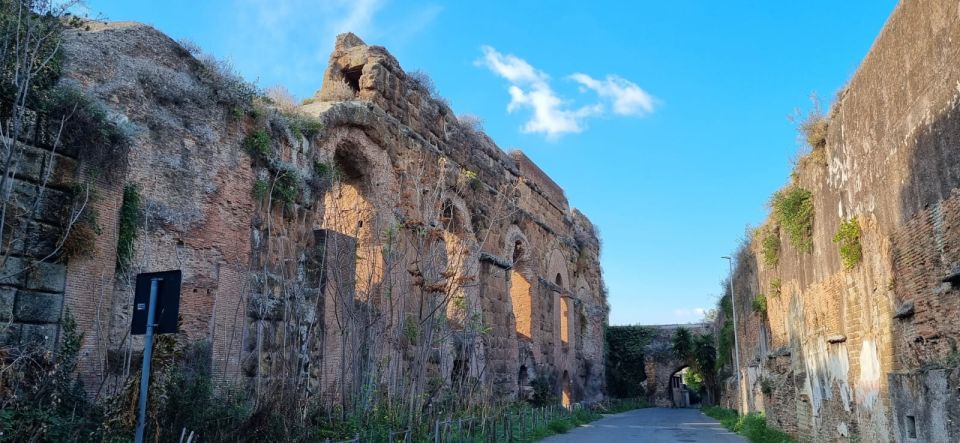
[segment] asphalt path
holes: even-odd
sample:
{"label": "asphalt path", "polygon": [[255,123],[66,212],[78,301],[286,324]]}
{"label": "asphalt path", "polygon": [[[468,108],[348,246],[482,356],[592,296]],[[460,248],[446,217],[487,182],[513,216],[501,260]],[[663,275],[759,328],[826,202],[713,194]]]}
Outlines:
{"label": "asphalt path", "polygon": [[746,443],[746,439],[726,429],[716,420],[706,416],[698,409],[645,408],[607,416],[603,418],[565,433],[549,437],[542,441],[551,443],[574,442],[599,442],[604,443],[627,442],[669,443],[689,443],[698,442],[721,443]]}

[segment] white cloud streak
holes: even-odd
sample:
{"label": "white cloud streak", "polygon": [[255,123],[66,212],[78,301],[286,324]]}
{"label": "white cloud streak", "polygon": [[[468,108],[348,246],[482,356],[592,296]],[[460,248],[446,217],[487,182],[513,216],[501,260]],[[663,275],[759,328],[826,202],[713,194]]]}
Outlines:
{"label": "white cloud streak", "polygon": [[509,113],[528,107],[534,113],[521,130],[526,133],[542,133],[549,139],[554,140],[564,133],[580,133],[584,128],[582,121],[585,117],[602,113],[602,107],[595,105],[573,108],[569,107],[569,102],[559,97],[549,84],[550,78],[546,73],[536,69],[524,60],[510,54],[505,55],[488,46],[482,46],[484,56],[476,63],[487,68],[510,83],[508,91],[511,99],[507,107]]}
{"label": "white cloud streak", "polygon": [[[489,46],[481,46],[483,57],[475,62],[479,66],[484,67],[509,82],[508,92],[511,98],[506,110],[511,113],[523,109],[531,109],[532,115],[522,128],[523,133],[543,133],[548,140],[555,140],[564,134],[582,132],[585,128],[584,119],[605,114],[605,103],[599,102],[583,106],[573,106],[571,101],[563,98],[551,87],[549,75],[531,65],[523,59],[511,54],[504,54]],[[610,103],[614,114],[626,116],[644,116],[654,111],[655,99],[634,83],[615,75],[610,75],[604,80],[597,80],[585,74],[577,73],[569,77],[580,84],[584,90],[588,89],[594,91],[598,97]]]}
{"label": "white cloud streak", "polygon": [[607,75],[605,80],[598,80],[582,73],[575,73],[570,78],[596,93],[601,97],[612,101],[612,107],[615,114],[626,116],[643,116],[653,112],[655,103],[655,99],[644,90],[634,83],[615,75]]}

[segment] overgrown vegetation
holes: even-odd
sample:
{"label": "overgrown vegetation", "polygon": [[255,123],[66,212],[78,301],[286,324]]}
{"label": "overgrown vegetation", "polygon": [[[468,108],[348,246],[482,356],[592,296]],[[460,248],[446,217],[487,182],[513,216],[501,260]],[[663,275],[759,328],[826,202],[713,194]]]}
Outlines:
{"label": "overgrown vegetation", "polygon": [[804,117],[798,109],[793,119],[798,125],[798,129],[810,151],[806,154],[800,157],[797,161],[798,166],[810,163],[824,166],[827,164],[826,157],[826,152],[827,138],[829,126],[829,120],[822,110],[819,99],[816,94],[811,94],[812,107]]}
{"label": "overgrown vegetation", "polygon": [[706,404],[715,404],[718,398],[717,357],[717,350],[714,344],[714,337],[710,334],[692,334],[686,328],[680,327],[675,330],[672,340],[672,352],[678,360],[685,362],[690,366],[688,372],[698,378],[702,389],[698,389],[698,393],[705,394],[703,399]]}
{"label": "overgrown vegetation", "polygon": [[761,315],[765,315],[767,312],[767,298],[763,293],[756,295],[752,303],[752,307],[754,312]]}
{"label": "overgrown vegetation", "polygon": [[768,426],[765,417],[761,414],[752,414],[741,416],[734,410],[713,406],[703,408],[704,414],[720,421],[723,426],[730,430],[746,437],[750,442],[757,443],[792,443],[796,441],[787,434],[782,431]]}
{"label": "overgrown vegetation", "polygon": [[719,304],[721,317],[723,322],[718,340],[717,361],[718,368],[723,367],[730,367],[733,363],[733,348],[735,343],[734,332],[734,327],[732,319],[733,311],[731,297],[728,291],[720,300]]}
{"label": "overgrown vegetation", "polygon": [[291,168],[282,170],[278,172],[274,180],[272,187],[271,195],[275,201],[286,204],[293,204],[299,201],[302,192],[301,187],[301,181],[297,172]]}
{"label": "overgrown vegetation", "polygon": [[814,213],[813,196],[811,192],[795,185],[777,192],[773,196],[771,203],[773,214],[777,222],[786,232],[791,244],[801,252],[811,252],[813,248],[812,237],[813,233]]}
{"label": "overgrown vegetation", "polygon": [[247,134],[242,143],[243,148],[253,159],[264,161],[268,160],[272,153],[272,141],[268,132],[263,129],[254,129]]}
{"label": "overgrown vegetation", "polygon": [[639,383],[646,379],[646,374],[644,368],[644,350],[653,335],[650,329],[640,326],[608,326],[605,331],[606,373],[608,394],[615,398],[625,398],[638,397],[645,395]]}
{"label": "overgrown vegetation", "polygon": [[91,186],[87,185],[73,184],[66,193],[67,203],[59,209],[60,231],[60,237],[64,239],[61,248],[61,259],[66,260],[76,257],[83,257],[90,256],[94,250],[97,238],[101,233],[101,228],[98,223],[98,214],[92,205],[96,198],[96,194]]}
{"label": "overgrown vegetation", "polygon": [[107,441],[98,429],[104,420],[101,409],[88,401],[82,385],[74,374],[82,339],[71,313],[67,310],[61,323],[61,342],[56,352],[51,352],[41,343],[30,343],[17,347],[0,347],[0,441]]}
{"label": "overgrown vegetation", "polygon": [[858,265],[862,259],[862,249],[860,241],[861,233],[861,229],[858,221],[856,217],[849,218],[851,219],[842,220],[837,232],[833,238],[833,242],[837,243],[839,248],[839,252],[844,268],[848,270],[852,269]]}
{"label": "overgrown vegetation", "polygon": [[780,244],[779,234],[778,230],[767,230],[764,235],[761,241],[761,249],[764,262],[767,266],[775,267],[779,264]]}
{"label": "overgrown vegetation", "polygon": [[116,265],[119,272],[124,272],[128,270],[133,258],[134,250],[139,228],[143,222],[141,210],[141,197],[135,184],[128,184],[124,189],[118,224],[118,237],[116,253]]}

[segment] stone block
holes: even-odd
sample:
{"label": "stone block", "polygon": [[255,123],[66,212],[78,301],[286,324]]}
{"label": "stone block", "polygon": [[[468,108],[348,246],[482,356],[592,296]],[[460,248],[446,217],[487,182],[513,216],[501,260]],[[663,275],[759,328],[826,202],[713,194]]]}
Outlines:
{"label": "stone block", "polygon": [[44,349],[53,350],[56,340],[57,330],[57,324],[44,324],[40,325],[30,324],[23,324],[20,328],[20,346],[25,347],[39,346]]}
{"label": "stone block", "polygon": [[16,293],[16,289],[9,287],[0,287],[0,322],[7,322],[11,320],[13,316],[13,312]]}
{"label": "stone block", "polygon": [[14,318],[20,322],[43,323],[55,323],[59,322],[63,298],[61,294],[49,294],[20,290],[17,294],[14,312]]}
{"label": "stone block", "polygon": [[66,267],[62,264],[42,262],[32,262],[26,259],[18,257],[8,257],[3,267],[0,271],[0,284],[23,286],[30,289],[48,292],[63,292],[65,287],[66,273]]}
{"label": "stone block", "polygon": [[9,322],[10,321],[0,322],[0,346],[16,346],[19,342],[21,325]]}

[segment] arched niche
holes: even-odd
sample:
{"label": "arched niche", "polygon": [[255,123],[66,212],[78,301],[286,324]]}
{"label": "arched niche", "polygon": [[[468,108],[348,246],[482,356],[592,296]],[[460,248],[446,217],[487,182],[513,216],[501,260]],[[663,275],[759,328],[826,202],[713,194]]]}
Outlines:
{"label": "arched niche", "polygon": [[512,265],[510,272],[510,281],[509,290],[512,310],[515,318],[517,337],[526,340],[530,340],[532,336],[533,313],[533,296],[530,281],[527,276],[530,272],[529,265],[530,246],[526,238],[517,226],[511,226],[505,239],[505,256],[511,259]]}
{"label": "arched niche", "polygon": [[390,189],[396,188],[396,180],[390,173],[390,159],[386,152],[374,143],[360,130],[349,128],[336,128],[326,137],[315,161],[325,164],[331,175],[331,188],[323,195],[322,216],[319,227],[333,230],[357,239],[356,284],[356,297],[361,300],[375,300],[379,298],[380,285],[384,278],[383,237],[381,233],[390,226],[394,225],[391,208],[395,206]]}
{"label": "arched niche", "polygon": [[571,330],[572,300],[569,298],[571,293],[568,287],[570,281],[568,276],[567,267],[567,261],[559,249],[553,249],[546,258],[546,267],[547,273],[545,277],[554,285],[554,330],[555,338],[560,342],[562,346],[568,346],[571,339]]}

